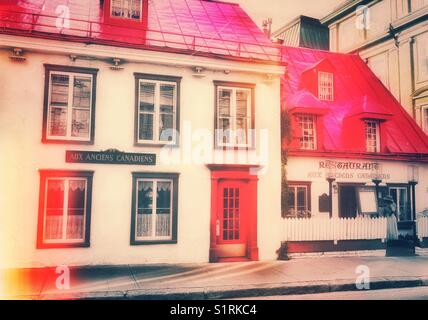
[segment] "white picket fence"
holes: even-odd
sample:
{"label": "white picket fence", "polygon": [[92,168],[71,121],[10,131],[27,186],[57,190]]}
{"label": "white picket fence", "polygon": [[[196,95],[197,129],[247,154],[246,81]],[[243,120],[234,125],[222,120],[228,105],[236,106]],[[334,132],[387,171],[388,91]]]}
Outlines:
{"label": "white picket fence", "polygon": [[427,216],[425,217],[418,217],[417,222],[417,231],[418,239],[419,237],[420,241],[424,240],[422,239],[428,237],[428,218]]}
{"label": "white picket fence", "polygon": [[374,240],[378,239],[385,241],[387,237],[387,218],[381,218],[356,217],[358,218],[301,218],[283,219],[283,228],[285,241],[325,241],[332,240],[336,241],[343,240]]}

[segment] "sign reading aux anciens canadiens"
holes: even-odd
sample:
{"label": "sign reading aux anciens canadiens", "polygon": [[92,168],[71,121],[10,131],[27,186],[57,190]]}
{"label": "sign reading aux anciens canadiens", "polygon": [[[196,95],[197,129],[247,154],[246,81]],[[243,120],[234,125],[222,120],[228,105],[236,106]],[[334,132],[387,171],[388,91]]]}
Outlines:
{"label": "sign reading aux anciens canadiens", "polygon": [[156,165],[156,154],[129,153],[121,152],[117,150],[108,150],[106,151],[97,152],[87,151],[66,151],[66,163],[81,163],[104,164],[112,164],[135,165]]}

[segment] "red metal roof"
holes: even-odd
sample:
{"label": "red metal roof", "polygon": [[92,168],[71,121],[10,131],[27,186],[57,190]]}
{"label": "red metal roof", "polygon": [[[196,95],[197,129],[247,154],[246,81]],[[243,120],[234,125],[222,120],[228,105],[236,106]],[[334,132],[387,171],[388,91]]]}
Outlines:
{"label": "red metal roof", "polygon": [[[284,62],[288,62],[288,71],[282,80],[282,110],[291,110],[297,108],[301,114],[307,109],[310,114],[314,108],[318,110],[328,109],[322,115],[323,129],[322,141],[318,142],[320,149],[312,154],[322,153],[329,154],[334,153],[368,155],[365,151],[365,146],[356,143],[357,139],[356,134],[348,124],[347,119],[352,119],[359,116],[358,122],[365,118],[382,119],[381,139],[384,143],[384,154],[390,156],[420,158],[424,161],[428,161],[428,138],[406,111],[358,55],[344,54],[301,48],[283,47],[282,51]],[[323,66],[334,74],[334,101],[320,101],[308,88],[318,84],[308,83],[302,76],[312,69],[316,68],[322,71]],[[283,146],[293,151],[292,144]],[[317,81],[315,76],[312,82]]]}
{"label": "red metal roof", "polygon": [[[267,61],[277,63],[281,63],[280,48],[272,43],[239,5],[225,2],[202,0],[148,0],[148,16],[142,15],[146,22],[143,31],[140,26],[131,25],[118,25],[112,24],[105,19],[103,6],[107,5],[107,1],[93,0],[82,1],[76,0],[0,0],[0,32],[5,33],[22,34],[29,36],[44,37],[89,43],[98,43],[147,49],[169,51],[192,54],[215,56],[254,61]],[[57,16],[56,9],[62,5],[70,9],[70,28],[56,28]]]}

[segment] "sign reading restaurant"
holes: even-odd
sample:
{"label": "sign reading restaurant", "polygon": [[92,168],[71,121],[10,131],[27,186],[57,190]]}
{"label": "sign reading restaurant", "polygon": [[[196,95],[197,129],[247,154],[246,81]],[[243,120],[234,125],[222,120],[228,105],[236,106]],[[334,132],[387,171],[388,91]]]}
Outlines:
{"label": "sign reading restaurant", "polygon": [[97,152],[89,151],[66,151],[66,163],[81,163],[104,164],[112,164],[135,165],[156,165],[156,154],[128,153],[127,153],[116,150],[108,150],[106,151]]}
{"label": "sign reading restaurant", "polygon": [[332,175],[333,178],[338,179],[374,179],[389,180],[392,176],[388,173],[384,173],[381,164],[376,162],[345,161],[323,160],[325,161],[319,161],[318,171],[308,173],[308,178],[320,178],[324,175]]}

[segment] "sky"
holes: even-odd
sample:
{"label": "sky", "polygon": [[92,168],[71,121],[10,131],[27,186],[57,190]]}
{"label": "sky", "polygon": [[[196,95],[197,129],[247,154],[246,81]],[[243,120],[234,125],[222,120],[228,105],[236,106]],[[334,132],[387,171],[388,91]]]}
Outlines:
{"label": "sky", "polygon": [[334,7],[343,2],[343,0],[225,0],[228,2],[232,2],[239,3],[259,26],[261,26],[263,20],[267,18],[272,18],[273,20],[272,31],[274,31],[292,20],[299,15],[306,15],[318,18],[322,18],[332,11]]}

